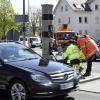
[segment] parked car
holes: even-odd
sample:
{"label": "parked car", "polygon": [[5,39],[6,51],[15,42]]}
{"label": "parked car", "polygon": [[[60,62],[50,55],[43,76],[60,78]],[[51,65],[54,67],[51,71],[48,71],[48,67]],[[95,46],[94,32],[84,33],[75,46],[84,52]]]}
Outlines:
{"label": "parked car", "polygon": [[[35,37],[31,36],[25,36],[25,45],[29,47],[41,47],[41,41],[40,37],[33,36]],[[23,40],[24,40],[22,35],[21,37],[20,35],[19,40],[19,42],[23,44]]]}
{"label": "parked car", "polygon": [[34,97],[45,97],[43,98],[49,97],[60,96],[64,97],[65,96],[70,92],[76,90],[77,90],[80,77],[80,76],[77,75],[76,72],[71,66],[63,64],[63,63],[56,62],[52,60],[48,61],[48,60],[42,57],[36,53],[31,49],[19,43],[11,42],[2,42],[4,43],[0,43],[0,89],[8,91],[8,92],[11,96],[12,100],[29,100],[29,98]]}
{"label": "parked car", "polygon": [[30,38],[32,42],[32,46],[35,47],[41,47],[41,41],[40,37],[34,37]]}
{"label": "parked car", "polygon": [[[24,44],[29,47],[29,37],[25,36],[25,40],[24,40],[23,36],[20,36],[18,42],[21,42],[19,43]],[[25,41],[25,43],[23,42]]]}

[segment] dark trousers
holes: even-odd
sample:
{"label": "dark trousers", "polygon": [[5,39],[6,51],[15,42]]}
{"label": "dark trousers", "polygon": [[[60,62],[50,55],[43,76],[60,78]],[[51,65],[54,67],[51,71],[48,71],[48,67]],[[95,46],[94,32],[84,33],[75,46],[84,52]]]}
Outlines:
{"label": "dark trousers", "polygon": [[87,61],[87,65],[86,74],[91,74],[92,66],[92,57],[90,57]]}

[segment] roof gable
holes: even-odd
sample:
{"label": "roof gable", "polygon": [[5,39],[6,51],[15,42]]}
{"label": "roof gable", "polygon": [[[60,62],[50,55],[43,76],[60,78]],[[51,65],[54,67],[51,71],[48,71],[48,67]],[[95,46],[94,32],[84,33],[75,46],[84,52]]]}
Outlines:
{"label": "roof gable", "polygon": [[[89,3],[93,2],[95,0],[65,0],[69,5],[72,9],[72,10],[77,11],[92,11],[89,5]],[[59,0],[54,10],[54,14],[55,13],[58,6],[63,0]]]}

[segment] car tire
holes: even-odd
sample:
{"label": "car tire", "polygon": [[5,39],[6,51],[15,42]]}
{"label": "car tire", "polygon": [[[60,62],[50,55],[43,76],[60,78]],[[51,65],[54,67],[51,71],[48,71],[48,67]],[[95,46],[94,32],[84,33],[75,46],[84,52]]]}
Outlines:
{"label": "car tire", "polygon": [[13,81],[10,86],[9,93],[10,91],[10,95],[12,99],[13,100],[30,100],[30,98],[28,90],[24,82],[23,81],[15,80],[17,81]]}

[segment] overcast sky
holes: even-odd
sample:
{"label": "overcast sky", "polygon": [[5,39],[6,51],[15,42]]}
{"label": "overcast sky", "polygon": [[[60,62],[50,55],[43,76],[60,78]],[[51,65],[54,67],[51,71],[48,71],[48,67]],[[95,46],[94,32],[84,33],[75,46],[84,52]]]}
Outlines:
{"label": "overcast sky", "polygon": [[[55,6],[57,4],[58,0],[29,0],[29,3],[30,7],[37,8],[41,8],[41,4],[53,4]],[[22,14],[23,10],[23,0],[10,0],[16,13],[18,13]],[[71,1],[76,2],[82,2],[87,0],[69,0],[69,1],[73,2]],[[25,6],[26,9],[26,13],[27,12],[28,6],[28,0],[25,0],[26,4],[26,8]]]}
{"label": "overcast sky", "polygon": [[[56,5],[58,1],[59,0],[29,0],[29,6],[35,8],[41,8],[41,4],[51,4]],[[14,9],[16,13],[18,13],[22,14],[23,10],[23,0],[10,0]],[[26,11],[27,13],[28,5],[28,0],[25,0],[26,5],[25,9],[26,7]]]}

